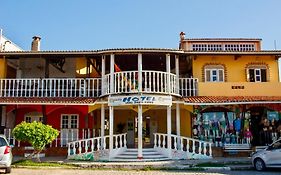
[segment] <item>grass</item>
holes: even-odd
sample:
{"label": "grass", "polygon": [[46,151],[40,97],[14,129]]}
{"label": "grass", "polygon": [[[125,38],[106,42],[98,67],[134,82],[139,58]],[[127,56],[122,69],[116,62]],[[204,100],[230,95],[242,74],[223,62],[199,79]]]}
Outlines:
{"label": "grass", "polygon": [[73,168],[77,167],[77,166],[69,164],[60,163],[50,162],[35,162],[31,160],[18,160],[20,161],[13,162],[12,165],[16,167],[22,166],[31,167],[58,167],[69,168]]}

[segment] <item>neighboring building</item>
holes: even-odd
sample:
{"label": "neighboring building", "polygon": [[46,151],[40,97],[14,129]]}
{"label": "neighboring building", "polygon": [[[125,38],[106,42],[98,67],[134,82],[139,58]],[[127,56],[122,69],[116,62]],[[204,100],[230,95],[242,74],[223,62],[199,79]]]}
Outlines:
{"label": "neighboring building", "polygon": [[[0,52],[0,59],[18,63],[17,68],[9,73],[17,75],[15,80],[7,76],[1,76],[0,83],[0,102],[2,106],[2,125],[6,127],[5,132],[11,142],[17,146],[13,150],[23,154],[26,144],[16,142],[11,135],[11,129],[17,124],[23,121],[42,121],[61,131],[59,137],[49,146],[45,153],[49,155],[68,154],[69,158],[79,159],[123,161],[140,159],[147,160],[210,158],[213,154],[211,145],[219,147],[224,140],[224,134],[231,130],[231,124],[234,116],[238,116],[242,119],[255,114],[259,117],[257,112],[264,107],[280,111],[279,104],[281,100],[279,89],[277,60],[281,52],[277,51],[261,51],[260,39],[217,39],[213,40],[207,39],[186,39],[181,33],[180,49],[142,49],[138,48],[124,49],[112,49],[88,51],[40,51],[40,37],[33,37],[32,51],[12,52]],[[272,117],[277,113],[271,112]],[[254,131],[251,124],[250,130]]]}
{"label": "neighboring building", "polygon": [[281,104],[280,106],[281,95],[279,77],[278,59],[281,57],[280,51],[261,50],[261,39],[234,39],[230,38],[206,39],[186,39],[184,33],[181,33],[181,37],[180,46],[192,60],[192,76],[198,78],[198,96],[185,98],[186,104],[194,105],[195,114],[193,120],[193,127],[194,137],[214,142],[217,147],[223,144],[243,144],[245,148],[248,147],[250,142],[252,146],[264,146],[269,144],[281,136]]}

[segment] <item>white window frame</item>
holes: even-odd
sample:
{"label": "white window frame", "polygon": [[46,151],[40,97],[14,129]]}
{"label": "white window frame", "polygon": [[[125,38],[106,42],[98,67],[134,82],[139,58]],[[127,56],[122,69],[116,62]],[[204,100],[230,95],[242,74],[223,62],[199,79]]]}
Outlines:
{"label": "white window frame", "polygon": [[[35,116],[31,115],[25,114],[24,119],[24,121],[28,123],[32,123],[33,121],[42,122],[43,122],[43,116],[37,116],[33,115]],[[27,118],[30,118],[30,121],[27,121]]]}
{"label": "white window frame", "polygon": [[[254,70],[254,82],[262,82],[262,70],[266,70],[266,74],[267,73],[267,69],[263,68],[248,68],[249,70],[249,74],[248,72],[250,78],[250,70]],[[266,81],[267,79],[267,74],[266,76]],[[259,74],[256,73],[259,72]]]}
{"label": "white window frame", "polygon": [[[63,129],[79,129],[79,114],[61,114],[61,119],[60,128]],[[75,128],[70,127],[72,126],[71,123],[71,117],[73,116],[77,116],[77,120],[76,118],[77,122],[77,127]],[[67,124],[67,128],[63,128],[63,116],[67,116],[67,121],[68,119]]]}
{"label": "white window frame", "polygon": [[[205,82],[224,82],[225,80],[225,78],[224,69],[220,68],[205,68]],[[207,75],[207,71],[210,71],[210,81],[206,81],[208,80]],[[213,76],[214,78],[213,71],[216,71],[216,81],[213,81]],[[221,71],[223,75],[222,76],[222,81],[219,80],[219,76],[220,78],[219,73]]]}

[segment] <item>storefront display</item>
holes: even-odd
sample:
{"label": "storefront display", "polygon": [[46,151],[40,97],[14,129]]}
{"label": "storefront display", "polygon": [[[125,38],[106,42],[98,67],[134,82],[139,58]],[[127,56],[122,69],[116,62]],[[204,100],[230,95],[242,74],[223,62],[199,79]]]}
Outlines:
{"label": "storefront display", "polygon": [[250,144],[253,146],[262,146],[270,144],[281,136],[281,120],[279,120],[280,114],[276,111],[272,111],[265,108],[258,107],[260,108],[252,108],[244,112],[239,112],[243,110],[235,108],[234,112],[227,111],[219,112],[216,108],[215,112],[211,112],[211,109],[205,112],[200,111],[194,116],[193,121],[193,137],[201,140],[213,142],[215,146],[220,147],[226,144]]}

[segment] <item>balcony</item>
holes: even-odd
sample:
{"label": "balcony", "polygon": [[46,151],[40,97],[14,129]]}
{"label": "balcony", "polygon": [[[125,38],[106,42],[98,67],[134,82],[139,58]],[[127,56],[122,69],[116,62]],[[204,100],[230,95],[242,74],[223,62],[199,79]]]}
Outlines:
{"label": "balcony", "polygon": [[198,85],[199,92],[198,96],[281,96],[281,90],[280,92],[281,87],[281,83],[277,82],[259,82],[261,83],[255,82],[213,82],[215,83],[209,82],[199,82]]}
{"label": "balcony", "polygon": [[[24,79],[0,79],[0,97],[68,97],[78,97],[97,98],[101,96],[116,94],[122,94],[145,93],[169,95],[182,96],[196,96],[198,93],[197,82],[199,81],[195,78],[177,78],[175,74],[157,71],[142,71],[142,84],[138,84],[138,71],[126,71],[124,72],[116,72],[113,76],[113,84],[110,83],[111,78],[110,74],[105,75],[103,79],[101,78],[46,78],[38,79],[40,78]],[[112,87],[112,92],[110,91]],[[137,87],[141,86],[141,88]]]}

